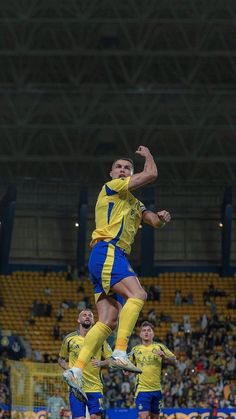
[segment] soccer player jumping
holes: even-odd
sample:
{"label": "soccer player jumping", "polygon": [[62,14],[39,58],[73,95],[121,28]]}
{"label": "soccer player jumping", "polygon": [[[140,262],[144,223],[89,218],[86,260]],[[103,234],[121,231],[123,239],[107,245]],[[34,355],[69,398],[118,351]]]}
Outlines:
{"label": "soccer player jumping", "polygon": [[114,161],[110,172],[111,180],[104,184],[98,196],[95,212],[96,227],[92,234],[91,251],[89,262],[89,269],[94,288],[96,305],[98,313],[98,321],[86,335],[83,347],[76,362],[72,368],[64,372],[63,376],[68,385],[83,396],[83,387],[82,374],[85,366],[98,350],[106,339],[116,327],[119,320],[115,349],[110,360],[110,365],[120,369],[141,374],[141,370],[131,363],[126,353],[128,342],[147,296],[130,264],[126,255],[130,253],[131,247],[140,224],[143,221],[155,228],[160,228],[170,221],[170,214],[164,210],[156,213],[146,209],[143,203],[138,200],[131,192],[155,181],[157,177],[157,168],[152,155],[147,147],[140,145],[135,153],[145,158],[144,169],[139,173],[133,174],[134,168],[133,161],[128,158],[120,158]]}

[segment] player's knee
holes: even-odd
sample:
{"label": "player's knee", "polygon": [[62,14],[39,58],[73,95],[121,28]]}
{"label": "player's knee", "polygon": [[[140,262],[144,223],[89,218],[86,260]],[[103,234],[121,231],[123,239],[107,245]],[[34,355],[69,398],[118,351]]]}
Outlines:
{"label": "player's knee", "polygon": [[101,418],[101,414],[91,414],[90,417],[90,419],[100,419]]}
{"label": "player's knee", "polygon": [[138,417],[140,419],[149,419],[150,415],[149,417],[149,412],[139,412]]}
{"label": "player's knee", "polygon": [[112,318],[114,319],[110,319],[109,326],[112,330],[116,329],[116,328],[118,325],[118,319],[116,318]]}
{"label": "player's knee", "polygon": [[143,298],[142,298],[145,302],[147,299],[147,293],[144,289],[143,292]]}
{"label": "player's knee", "polygon": [[148,300],[147,299],[147,294],[145,290],[143,289],[136,291],[135,295],[132,297],[140,299],[144,301]]}
{"label": "player's knee", "polygon": [[114,317],[110,318],[104,319],[103,320],[102,322],[111,329],[114,330],[118,325],[118,319]]}

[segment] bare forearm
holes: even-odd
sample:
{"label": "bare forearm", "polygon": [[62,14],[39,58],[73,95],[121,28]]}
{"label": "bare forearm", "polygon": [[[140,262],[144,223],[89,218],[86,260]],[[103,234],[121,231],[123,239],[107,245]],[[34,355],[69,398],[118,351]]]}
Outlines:
{"label": "bare forearm", "polygon": [[101,367],[109,366],[109,359],[105,359],[107,360],[100,361],[100,367]]}
{"label": "bare forearm", "polygon": [[143,157],[144,157],[145,161],[143,170],[139,173],[132,175],[130,179],[129,186],[129,190],[132,191],[136,189],[152,182],[154,182],[157,177],[157,168],[154,160],[148,148],[144,146],[139,146],[137,151],[136,149],[136,154],[138,154]]}
{"label": "bare forearm", "polygon": [[164,227],[166,223],[158,217],[157,213],[155,213],[151,211],[145,211],[143,215],[143,221],[148,224],[155,228],[160,228]]}
{"label": "bare forearm", "polygon": [[149,174],[151,174],[155,177],[159,176],[158,175],[158,172],[156,164],[153,157],[150,152],[145,158],[145,162],[143,171]]}
{"label": "bare forearm", "polygon": [[64,360],[66,359],[60,358],[58,360],[58,364],[61,365],[59,366],[65,370],[67,370],[69,368],[68,363]]}
{"label": "bare forearm", "polygon": [[161,228],[165,226],[167,224],[159,218],[157,214],[153,213],[152,214],[152,226],[155,228]]}
{"label": "bare forearm", "polygon": [[99,368],[107,366],[109,366],[109,358],[105,360],[98,360],[94,358],[91,362],[92,362],[92,366],[95,368]]}

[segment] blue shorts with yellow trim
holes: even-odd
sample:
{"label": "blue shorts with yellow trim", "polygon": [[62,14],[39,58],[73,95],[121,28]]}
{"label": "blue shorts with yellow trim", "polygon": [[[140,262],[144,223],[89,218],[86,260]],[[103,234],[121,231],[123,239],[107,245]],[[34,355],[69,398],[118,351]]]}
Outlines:
{"label": "blue shorts with yellow trim", "polygon": [[99,392],[86,392],[86,394],[88,398],[88,402],[84,403],[80,401],[74,396],[72,392],[70,392],[69,395],[70,407],[72,414],[72,419],[84,416],[85,418],[86,414],[86,407],[87,405],[88,409],[90,415],[100,413],[104,411],[103,402],[103,394]]}
{"label": "blue shorts with yellow trim", "polygon": [[163,404],[163,400],[162,392],[160,391],[148,391],[146,392],[139,392],[135,400],[136,406],[138,412],[148,412],[156,414],[159,414],[161,410]]}
{"label": "blue shorts with yellow trim", "polygon": [[126,254],[122,249],[115,245],[110,242],[100,241],[93,247],[90,255],[88,267],[89,268],[90,276],[94,286],[95,300],[101,293],[105,293],[106,295],[110,295],[123,305],[124,303],[124,298],[110,291],[111,287],[125,278],[131,276],[137,276],[130,265],[127,259]]}

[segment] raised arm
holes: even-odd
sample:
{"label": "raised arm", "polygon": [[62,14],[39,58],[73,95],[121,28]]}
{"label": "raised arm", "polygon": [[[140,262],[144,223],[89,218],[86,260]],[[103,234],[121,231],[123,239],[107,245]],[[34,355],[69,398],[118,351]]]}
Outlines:
{"label": "raised arm", "polygon": [[152,182],[157,178],[158,174],[157,167],[154,160],[152,155],[147,147],[143,146],[139,146],[136,152],[136,153],[145,158],[145,161],[143,171],[139,173],[137,173],[131,176],[129,183],[128,190],[132,191],[136,189]]}

